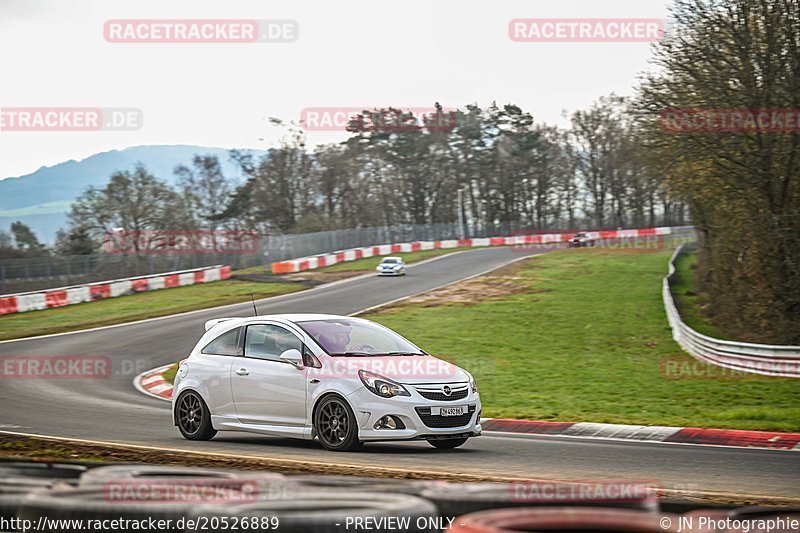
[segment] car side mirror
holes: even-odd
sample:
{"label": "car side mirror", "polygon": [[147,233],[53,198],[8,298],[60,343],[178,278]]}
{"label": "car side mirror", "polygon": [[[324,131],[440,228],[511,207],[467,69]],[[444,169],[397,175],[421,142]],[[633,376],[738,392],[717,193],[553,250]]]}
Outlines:
{"label": "car side mirror", "polygon": [[302,355],[300,351],[296,349],[290,349],[281,353],[279,357],[282,361],[289,363],[298,368],[303,368],[303,360]]}

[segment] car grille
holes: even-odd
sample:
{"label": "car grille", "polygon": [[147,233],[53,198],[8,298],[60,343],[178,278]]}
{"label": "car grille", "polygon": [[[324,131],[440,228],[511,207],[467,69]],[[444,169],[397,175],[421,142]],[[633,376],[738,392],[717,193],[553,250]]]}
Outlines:
{"label": "car grille", "polygon": [[[469,384],[462,382],[454,383],[430,384],[422,384],[414,386],[414,389],[422,396],[427,399],[435,401],[451,401],[462,400],[468,396],[469,392]],[[444,394],[445,387],[451,390],[449,395]]]}
{"label": "car grille", "polygon": [[438,415],[431,415],[431,411],[430,407],[416,407],[415,409],[424,425],[430,428],[454,428],[469,425],[475,413],[476,405],[470,405],[466,414],[457,416],[445,417]]}
{"label": "car grille", "polygon": [[468,396],[468,389],[458,390],[459,391],[454,390],[449,397],[443,393],[439,391],[421,390],[417,389],[420,395],[427,399],[438,401],[452,401],[464,399]]}

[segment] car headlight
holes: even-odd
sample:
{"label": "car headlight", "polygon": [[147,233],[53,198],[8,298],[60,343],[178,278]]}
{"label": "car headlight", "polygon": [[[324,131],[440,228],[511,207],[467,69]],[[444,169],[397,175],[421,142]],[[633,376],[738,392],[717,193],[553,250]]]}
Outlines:
{"label": "car headlight", "polygon": [[399,265],[397,265],[393,267],[394,270],[398,270],[402,267]]}
{"label": "car headlight", "polygon": [[382,397],[387,398],[398,396],[410,396],[410,393],[401,385],[391,380],[373,372],[361,369],[358,373],[361,380],[365,387],[375,394]]}
{"label": "car headlight", "polygon": [[476,382],[473,376],[469,375],[469,382],[470,388],[472,393],[478,393],[478,390]]}

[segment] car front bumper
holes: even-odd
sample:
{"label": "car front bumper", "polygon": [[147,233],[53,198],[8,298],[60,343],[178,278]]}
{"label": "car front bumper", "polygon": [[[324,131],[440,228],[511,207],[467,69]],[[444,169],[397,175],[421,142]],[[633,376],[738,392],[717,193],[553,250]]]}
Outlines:
{"label": "car front bumper", "polygon": [[[405,397],[381,398],[365,388],[360,389],[348,396],[349,401],[358,422],[359,430],[359,439],[363,441],[374,441],[459,438],[480,436],[482,430],[480,420],[482,408],[479,393],[470,393],[465,399],[452,401],[433,401],[422,397],[410,385],[405,385],[412,395]],[[430,414],[431,407],[467,406],[467,414],[451,417],[444,417]],[[405,429],[375,429],[376,422],[388,415],[395,417],[403,423]]]}

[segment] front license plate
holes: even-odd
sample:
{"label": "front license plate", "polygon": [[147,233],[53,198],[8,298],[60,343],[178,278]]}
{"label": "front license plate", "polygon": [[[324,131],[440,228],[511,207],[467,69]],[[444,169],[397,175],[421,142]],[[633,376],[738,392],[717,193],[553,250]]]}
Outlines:
{"label": "front license plate", "polygon": [[[432,407],[432,414],[434,415],[438,414],[443,417],[454,416],[459,416],[467,413],[467,406],[456,406],[452,407]],[[438,413],[436,412],[438,409]]]}

